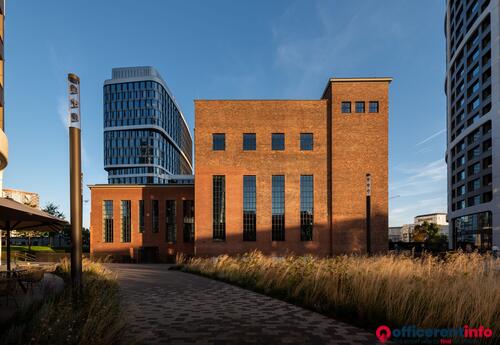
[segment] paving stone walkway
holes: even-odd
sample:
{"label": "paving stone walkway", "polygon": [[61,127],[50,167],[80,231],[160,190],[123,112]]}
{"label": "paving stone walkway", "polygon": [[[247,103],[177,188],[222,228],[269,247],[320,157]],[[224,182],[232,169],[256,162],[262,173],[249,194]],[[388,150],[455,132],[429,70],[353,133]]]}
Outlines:
{"label": "paving stone walkway", "polygon": [[363,330],[291,304],[224,283],[195,275],[176,271],[169,271],[167,265],[110,264],[110,268],[117,272],[127,321],[127,337],[134,344],[239,344],[336,344],[341,345],[364,344],[377,344],[375,336]]}

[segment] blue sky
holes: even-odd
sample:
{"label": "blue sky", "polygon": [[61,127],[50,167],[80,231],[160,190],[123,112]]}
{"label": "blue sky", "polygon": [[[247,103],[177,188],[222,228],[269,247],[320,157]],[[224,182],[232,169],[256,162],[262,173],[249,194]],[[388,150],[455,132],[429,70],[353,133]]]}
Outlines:
{"label": "blue sky", "polygon": [[[193,98],[319,99],[329,77],[390,76],[394,78],[390,93],[390,225],[409,223],[416,214],[446,210],[445,113],[444,77],[445,73],[444,0],[390,0],[314,1],[310,0],[236,1],[229,0],[197,1],[128,0],[114,1],[91,0],[67,1],[7,1],[5,52],[6,132],[9,138],[10,161],[4,176],[4,187],[39,192],[42,204],[55,201],[69,217],[68,138],[66,123],[66,73],[75,72],[81,77],[83,168],[85,185],[107,182],[103,168],[102,85],[110,76],[112,67],[143,65],[152,65],[158,69],[174,94],[192,130],[193,122]],[[84,204],[84,226],[89,224],[89,202]],[[89,190],[84,189],[84,200],[90,199]]]}

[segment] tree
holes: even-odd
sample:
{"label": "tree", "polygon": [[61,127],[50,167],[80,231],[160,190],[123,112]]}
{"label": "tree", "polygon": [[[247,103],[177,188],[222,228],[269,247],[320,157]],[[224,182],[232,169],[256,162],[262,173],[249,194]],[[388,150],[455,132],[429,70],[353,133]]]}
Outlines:
{"label": "tree", "polygon": [[[53,216],[60,218],[64,220],[66,219],[64,214],[61,210],[60,212],[59,206],[51,202],[49,202],[42,210],[47,213]],[[61,234],[68,241],[71,237],[71,226],[67,224],[62,227],[64,228],[58,233]]]}
{"label": "tree", "polygon": [[50,202],[41,210],[53,216],[63,219],[65,219],[65,216],[63,212],[59,210],[59,206],[51,202]]}
{"label": "tree", "polygon": [[423,223],[415,225],[413,236],[413,239],[418,242],[436,243],[443,242],[443,237],[446,238],[446,236],[440,234],[440,227],[435,223],[429,223],[425,220]]}
{"label": "tree", "polygon": [[[58,206],[53,203],[49,203],[41,210],[51,215],[64,219],[64,215],[61,211],[60,213]],[[23,232],[24,236],[28,238],[28,251],[31,251],[32,241],[31,242],[32,237],[41,236],[45,237],[48,236],[48,232],[42,232],[35,230],[29,230]],[[29,201],[30,202],[25,202],[24,204],[31,207],[37,207],[33,202]]]}

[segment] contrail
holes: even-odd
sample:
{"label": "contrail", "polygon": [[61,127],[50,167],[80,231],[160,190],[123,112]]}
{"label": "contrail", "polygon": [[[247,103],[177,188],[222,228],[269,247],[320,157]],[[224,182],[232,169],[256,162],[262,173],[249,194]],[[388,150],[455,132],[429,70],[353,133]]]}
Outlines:
{"label": "contrail", "polygon": [[446,128],[437,132],[420,142],[415,145],[418,146],[423,144],[429,141],[438,136],[446,131]]}

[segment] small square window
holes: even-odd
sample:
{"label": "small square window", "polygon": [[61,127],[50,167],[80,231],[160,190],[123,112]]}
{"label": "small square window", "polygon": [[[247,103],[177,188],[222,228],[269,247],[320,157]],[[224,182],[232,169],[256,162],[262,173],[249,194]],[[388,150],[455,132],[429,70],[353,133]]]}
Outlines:
{"label": "small square window", "polygon": [[343,102],[342,101],[341,108],[342,113],[351,113],[351,102]]}
{"label": "small square window", "polygon": [[301,133],[300,136],[300,149],[305,151],[306,150],[313,150],[313,134],[311,133]]}
{"label": "small square window", "polygon": [[213,149],[214,151],[219,150],[225,150],[225,134],[223,133],[218,133],[216,134],[212,134],[213,140]]}
{"label": "small square window", "polygon": [[378,113],[379,111],[379,102],[377,101],[370,101],[369,104],[369,112],[372,113]]}
{"label": "small square window", "polygon": [[244,133],[243,136],[243,150],[248,151],[252,150],[256,150],[256,134],[254,133]]}
{"label": "small square window", "polygon": [[272,150],[284,150],[285,148],[285,137],[284,133],[272,133]]}
{"label": "small square window", "polygon": [[356,113],[364,113],[365,111],[365,102],[361,101],[357,101],[355,104],[355,109]]}

